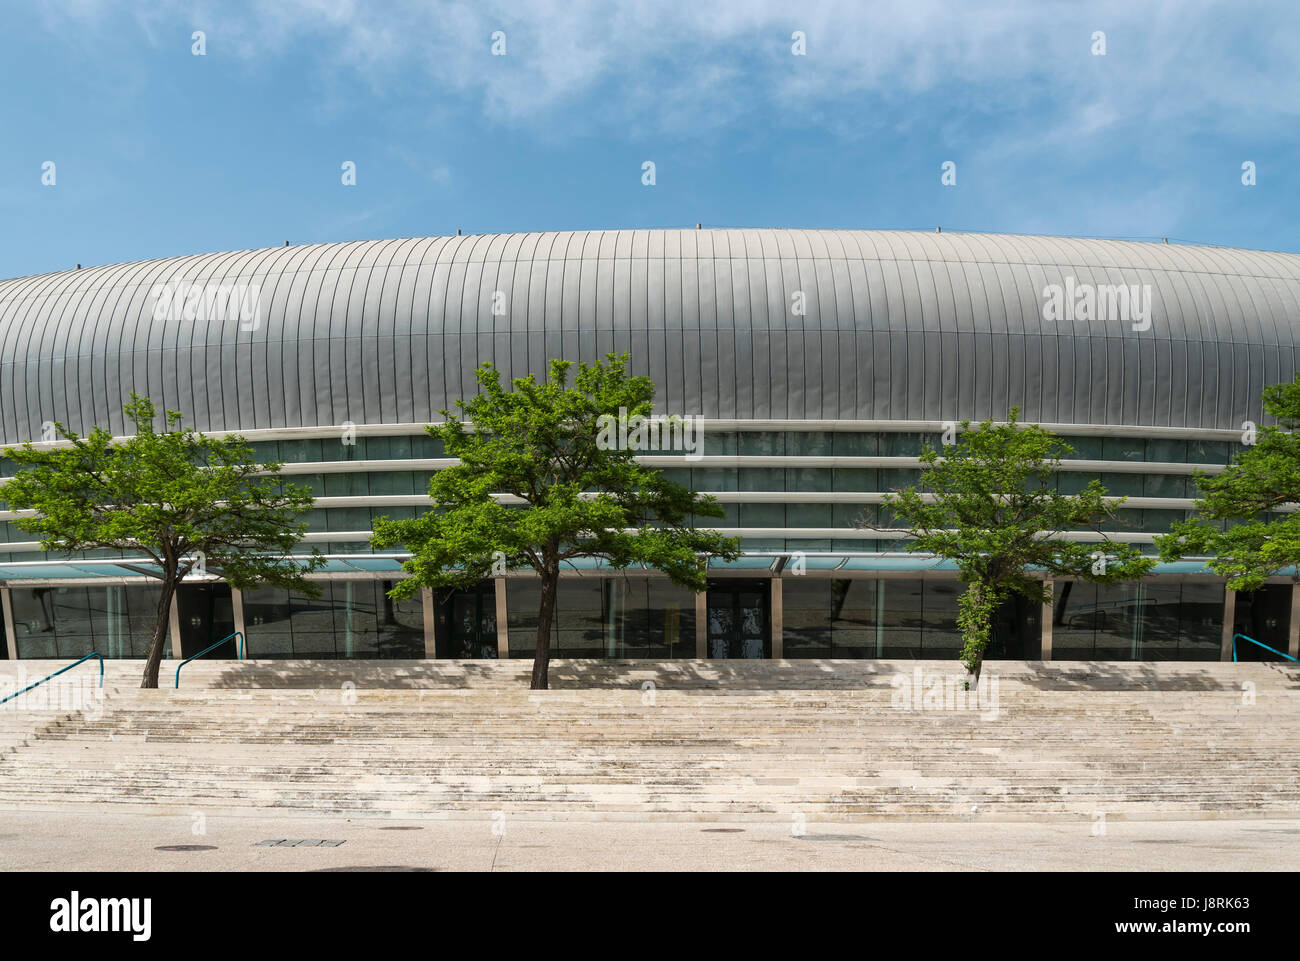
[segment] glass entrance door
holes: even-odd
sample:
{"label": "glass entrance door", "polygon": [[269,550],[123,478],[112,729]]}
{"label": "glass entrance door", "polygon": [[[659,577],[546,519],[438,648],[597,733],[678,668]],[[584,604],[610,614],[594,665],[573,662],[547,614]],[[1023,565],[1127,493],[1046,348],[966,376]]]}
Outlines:
{"label": "glass entrance door", "polygon": [[[212,584],[180,585],[174,601],[177,605],[182,657],[189,657],[202,651],[208,646],[233,634],[235,630],[231,587],[228,583]],[[236,642],[232,639],[208,654],[207,658],[237,658]]]}
{"label": "glass entrance door", "polygon": [[[1280,651],[1288,651],[1292,585],[1269,584],[1254,592],[1239,592],[1236,596],[1234,615],[1234,632],[1243,634]],[[1278,661],[1283,659],[1247,641],[1237,640],[1237,658],[1241,661]]]}
{"label": "glass entrance door", "polygon": [[498,657],[495,585],[491,581],[467,591],[455,590],[442,602],[435,645],[438,658],[465,659],[494,659]]}
{"label": "glass entrance door", "polygon": [[709,658],[756,659],[770,657],[770,584],[766,581],[742,581],[736,582],[716,581],[710,583],[707,594],[708,654]]}

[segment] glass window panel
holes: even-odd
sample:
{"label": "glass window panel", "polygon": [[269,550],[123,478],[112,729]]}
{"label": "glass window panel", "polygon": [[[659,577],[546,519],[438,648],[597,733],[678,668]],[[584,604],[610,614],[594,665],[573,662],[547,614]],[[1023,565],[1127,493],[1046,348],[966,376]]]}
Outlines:
{"label": "glass window panel", "polygon": [[962,648],[962,642],[957,622],[959,609],[958,600],[966,586],[962,582],[954,580],[924,580],[922,657],[930,659],[956,657]]}
{"label": "glass window panel", "polygon": [[701,492],[733,491],[737,489],[737,471],[733,468],[693,468],[692,473],[692,489]]}
{"label": "glass window panel", "polygon": [[832,470],[821,468],[787,468],[785,474],[785,490],[790,491],[821,492],[830,492],[832,483]]}
{"label": "glass window panel", "polygon": [[1103,438],[1103,455],[1102,459],[1116,461],[1142,461],[1146,459],[1146,441],[1142,438],[1124,436],[1120,437],[1109,437]]}
{"label": "glass window panel", "polygon": [[785,488],[785,471],[780,468],[743,468],[738,471],[739,490],[746,491],[782,492]]}
{"label": "glass window panel", "polygon": [[254,459],[260,463],[273,463],[279,461],[278,443],[274,441],[267,441],[265,442],[256,442],[251,444]]}
{"label": "glass window panel", "polygon": [[1188,447],[1187,442],[1183,440],[1153,438],[1146,441],[1146,460],[1150,462],[1173,463],[1183,463],[1187,461]]}
{"label": "glass window panel", "polygon": [[[786,526],[786,505],[782,504],[759,503],[739,505],[740,526],[751,527],[780,528]],[[794,510],[797,505],[790,505],[790,510]]]}
{"label": "glass window panel", "polygon": [[1112,496],[1142,496],[1144,475],[1133,473],[1108,472],[1101,475],[1101,480],[1108,494]]}
{"label": "glass window panel", "polygon": [[298,463],[319,462],[323,459],[320,439],[310,439],[306,440],[284,440],[279,442],[279,448],[280,460],[285,463]]}
{"label": "glass window panel", "polygon": [[560,579],[557,601],[556,619],[558,623],[557,657],[597,658],[605,656],[603,578],[575,578]]}
{"label": "glass window panel", "polygon": [[921,656],[923,625],[922,609],[923,583],[920,579],[903,579],[881,578],[878,582],[881,595],[879,599],[879,627],[880,635],[878,643],[879,656],[887,658],[915,658]]}
{"label": "glass window panel", "polygon": [[786,439],[784,433],[773,431],[746,431],[736,433],[738,454],[754,456],[764,455],[769,456],[784,456],[786,452]]}
{"label": "glass window panel", "polygon": [[828,658],[832,656],[832,630],[834,607],[832,579],[803,576],[792,576],[781,578],[784,657],[792,659],[817,658]]}
{"label": "glass window panel", "polygon": [[703,433],[703,451],[705,455],[733,455],[737,453],[738,443],[737,434],[733,432],[711,431],[706,429]]}
{"label": "glass window panel", "polygon": [[644,656],[654,658],[693,658],[696,654],[695,629],[695,594],[687,589],[673,584],[665,578],[646,578],[647,589],[644,616],[647,648]]}
{"label": "glass window panel", "polygon": [[343,474],[324,474],[325,496],[366,496],[370,494],[368,476],[364,473],[347,473]]}
{"label": "glass window panel", "polygon": [[834,452],[834,434],[830,432],[790,432],[787,436],[787,454],[791,456],[832,456]]}
{"label": "glass window panel", "polygon": [[921,471],[917,469],[884,469],[879,472],[879,478],[883,493],[920,485]]}
{"label": "glass window panel", "polygon": [[1076,494],[1082,492],[1094,480],[1099,480],[1102,475],[1085,472],[1073,471],[1062,471],[1057,473],[1057,488],[1060,493],[1069,494]]}
{"label": "glass window panel", "polygon": [[[506,583],[507,609],[507,620],[510,657],[531,657],[535,651],[541,595],[540,581],[532,578],[508,578]],[[552,626],[552,648],[556,642],[556,624]]]}
{"label": "glass window panel", "polygon": [[877,628],[877,605],[880,598],[878,579],[857,579],[841,578],[832,580],[831,611],[833,657],[858,659],[876,656],[877,641],[881,636]]}
{"label": "glass window panel", "polygon": [[427,483],[421,487],[417,486],[416,476],[413,472],[398,471],[396,472],[374,472],[370,473],[369,493],[374,496],[410,495],[427,493],[428,489]]}
{"label": "glass window panel", "polygon": [[325,511],[327,518],[327,531],[364,531],[369,529],[370,523],[370,515],[369,508],[332,508]]}
{"label": "glass window panel", "polygon": [[833,470],[834,482],[834,491],[864,492],[873,493],[880,491],[877,470],[868,468],[841,468]]}
{"label": "glass window panel", "polygon": [[1194,440],[1188,442],[1187,462],[1205,464],[1227,464],[1234,450],[1234,445],[1225,441],[1200,441]]}
{"label": "glass window panel", "polygon": [[1186,660],[1218,660],[1220,655],[1225,603],[1225,587],[1220,584],[1189,582],[1181,585],[1181,602],[1179,614],[1179,658]]}
{"label": "glass window panel", "polygon": [[841,527],[875,526],[878,517],[876,505],[866,504],[834,504],[830,526]]}
{"label": "glass window panel", "polygon": [[1104,459],[1103,438],[1083,436],[1069,436],[1062,439],[1073,449],[1073,453],[1064,455],[1070,459],[1099,460]]}
{"label": "glass window panel", "polygon": [[1104,619],[1097,606],[1097,585],[1083,581],[1061,580],[1054,585],[1054,602],[1052,647],[1054,659],[1093,659],[1094,638],[1098,624]]}
{"label": "glass window panel", "polygon": [[872,433],[858,432],[835,432],[833,436],[833,453],[837,456],[877,456],[879,448],[877,435]]}
{"label": "glass window panel", "polygon": [[[152,585],[101,587],[88,586],[64,587],[12,588],[11,595],[18,658],[77,658],[96,651],[107,657],[145,657],[155,628],[160,589]],[[170,657],[171,648],[168,642],[164,647],[164,657]]]}
{"label": "glass window panel", "polygon": [[1143,485],[1144,495],[1152,497],[1175,497],[1179,498],[1188,497],[1188,486],[1190,478],[1182,475],[1145,475]]}
{"label": "glass window panel", "polygon": [[834,525],[833,506],[829,504],[792,503],[786,509],[786,522],[789,527],[830,527]]}
{"label": "glass window panel", "polygon": [[933,447],[938,445],[938,436],[913,432],[884,432],[879,435],[879,447],[881,456],[919,456],[926,441],[930,442]]}

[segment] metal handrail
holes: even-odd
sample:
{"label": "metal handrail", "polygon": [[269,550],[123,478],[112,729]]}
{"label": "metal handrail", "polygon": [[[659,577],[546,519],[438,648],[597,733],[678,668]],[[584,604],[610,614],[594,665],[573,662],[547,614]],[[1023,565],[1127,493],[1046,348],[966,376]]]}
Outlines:
{"label": "metal handrail", "polygon": [[98,659],[100,675],[99,680],[99,687],[102,691],[104,674],[103,657],[97,652],[91,652],[69,665],[39,680],[19,691],[0,699],[0,705],[25,693],[56,676],[70,670],[85,661],[93,657]]}
{"label": "metal handrail", "polygon": [[1300,662],[1297,658],[1268,646],[1246,635],[1238,633],[1233,635],[1232,644],[1232,649],[1233,661],[1237,663],[1237,639],[1241,638],[1249,642],[1287,659],[1294,662]]}
{"label": "metal handrail", "polygon": [[176,675],[175,688],[179,687],[180,669],[193,660],[202,656],[234,638],[238,638],[237,647],[238,659],[243,660],[243,653],[244,637],[242,632],[237,631],[218,641],[201,651],[187,658],[178,665]]}

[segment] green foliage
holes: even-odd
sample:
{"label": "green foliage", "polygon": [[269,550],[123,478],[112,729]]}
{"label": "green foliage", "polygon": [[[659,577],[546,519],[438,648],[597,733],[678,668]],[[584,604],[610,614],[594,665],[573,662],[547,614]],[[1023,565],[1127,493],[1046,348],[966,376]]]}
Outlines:
{"label": "green foliage", "polygon": [[[598,419],[603,415],[650,415],[654,388],[649,378],[626,375],[627,356],[610,354],[606,363],[578,364],[572,387],[568,382],[570,362],[551,360],[549,380],[541,384],[532,376],[513,380],[513,392],[503,389],[498,371],[486,363],[475,372],[482,392],[470,402],[458,401],[464,420],[444,409],[445,423],[427,429],[460,464],[435,472],[429,489],[434,510],[412,520],[377,522],[373,544],[381,549],[404,544],[414,555],[405,565],[412,577],[397,584],[392,596],[407,597],[420,586],[469,586],[503,569],[531,568],[540,573],[558,572],[560,563],[575,558],[604,558],[615,569],[642,563],[666,573],[672,581],[698,592],[706,587],[706,571],[700,559],[711,556],[733,559],[739,555],[739,540],[691,527],[691,517],[724,517],[714,498],[698,495],[634,461],[634,452],[598,446]],[[523,503],[500,503],[493,494],[509,494]]]}
{"label": "green foliage", "polygon": [[30,443],[3,451],[21,469],[0,488],[0,495],[13,510],[34,510],[36,514],[15,521],[21,530],[39,537],[43,551],[76,552],[105,549],[145,555],[161,568],[163,593],[151,654],[146,666],[146,686],[154,686],[171,599],[178,584],[202,561],[206,571],[219,574],[238,589],[266,583],[314,594],[319,590],[302,577],[324,563],[315,552],[305,563],[288,557],[306,529],[302,516],[314,503],[309,489],[284,483],[278,477],[281,464],[257,465],[251,446],[240,437],[210,438],[180,427],[181,414],[167,410],[162,431],[154,429],[155,408],[151,401],[133,394],[124,411],[135,435],[116,443],[109,431],[97,427],[84,438],[59,423],[55,431],[69,446],[39,450]]}
{"label": "green foliage", "polygon": [[1268,578],[1300,563],[1300,515],[1288,506],[1300,503],[1300,373],[1293,382],[1268,386],[1262,394],[1263,407],[1280,425],[1260,427],[1255,445],[1245,447],[1222,473],[1214,475],[1199,471],[1194,475],[1201,494],[1194,519],[1173,524],[1170,533],[1157,539],[1162,559],[1171,561],[1188,556],[1209,556],[1208,568],[1227,579],[1230,589],[1250,591],[1262,587]]}
{"label": "green foliage", "polygon": [[[990,638],[992,617],[999,604],[1013,593],[1040,603],[1050,600],[1042,578],[1067,577],[1107,583],[1144,576],[1155,564],[1131,545],[1112,542],[1100,531],[1100,524],[1124,498],[1108,498],[1100,481],[1094,479],[1080,494],[1068,495],[1057,492],[1054,476],[1062,457],[1074,452],[1061,438],[1035,425],[1019,425],[1017,408],[1012,410],[1007,424],[980,423],[973,431],[965,420],[956,443],[944,446],[941,453],[928,445],[920,456],[923,467],[920,487],[909,487],[885,498],[900,525],[912,539],[906,549],[952,559],[969,587],[961,599],[959,622],[963,636],[962,662],[977,675]],[[1063,533],[1084,529],[1096,530],[1105,545],[1065,540]]]}
{"label": "green foliage", "polygon": [[40,538],[42,550],[76,552],[102,548],[143,552],[162,568],[183,576],[192,570],[198,553],[204,554],[208,571],[218,572],[238,589],[266,583],[303,589],[303,566],[286,558],[307,528],[300,516],[313,505],[311,491],[279,481],[280,464],[256,464],[251,446],[240,437],[210,438],[179,427],[180,413],[167,411],[165,431],[154,429],[155,408],[150,400],[134,395],[124,409],[135,435],[115,444],[109,431],[97,427],[85,439],[57,423],[57,434],[72,446],[38,450],[29,443],[3,452],[22,468],[0,491],[12,510],[35,510],[37,515],[17,520],[19,528]]}

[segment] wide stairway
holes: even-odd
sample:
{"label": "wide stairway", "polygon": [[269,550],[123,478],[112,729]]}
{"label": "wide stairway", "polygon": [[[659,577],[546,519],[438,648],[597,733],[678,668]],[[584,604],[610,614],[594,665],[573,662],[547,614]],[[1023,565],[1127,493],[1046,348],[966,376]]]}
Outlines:
{"label": "wide stairway", "polygon": [[[0,707],[0,808],[107,807],[164,813],[222,811],[317,813],[350,817],[486,819],[498,811],[521,817],[672,819],[970,819],[1300,817],[1300,669],[1272,664],[990,663],[982,705],[963,691],[964,672],[953,662],[553,662],[551,691],[527,691],[528,662],[216,662],[189,664],[176,691],[165,664],[160,691],[139,691],[139,662],[109,663],[102,703],[76,712],[64,704],[23,706],[30,694]],[[30,678],[47,665],[25,662]]]}

